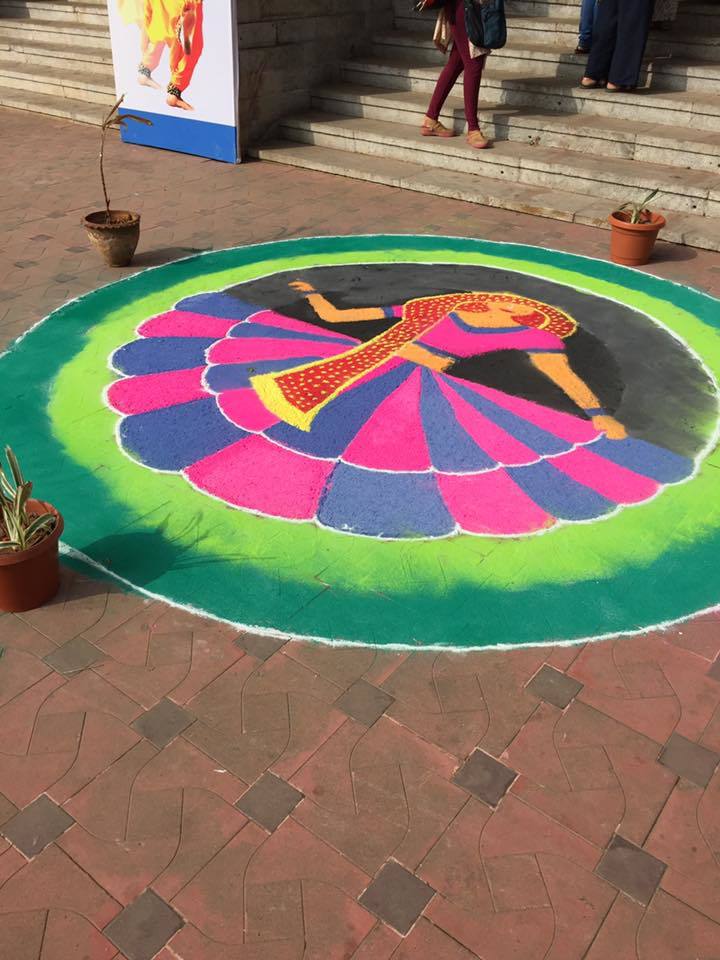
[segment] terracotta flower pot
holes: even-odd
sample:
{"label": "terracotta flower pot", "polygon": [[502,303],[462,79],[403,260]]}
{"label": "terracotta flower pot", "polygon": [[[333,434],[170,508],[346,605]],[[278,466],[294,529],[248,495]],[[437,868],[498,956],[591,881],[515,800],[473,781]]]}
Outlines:
{"label": "terracotta flower pot", "polygon": [[666,221],[662,215],[655,213],[649,213],[649,219],[635,224],[630,223],[630,214],[624,211],[616,211],[608,217],[611,228],[610,255],[613,262],[630,266],[637,266],[645,264],[649,261],[659,232],[665,225]]}
{"label": "terracotta flower pot", "polygon": [[98,249],[108,266],[119,267],[130,265],[138,243],[140,231],[140,214],[127,211],[110,210],[108,215],[104,210],[88,214],[83,220],[88,236],[94,246]]}
{"label": "terracotta flower pot", "polygon": [[51,505],[37,500],[29,500],[28,511],[32,516],[50,512],[56,515],[57,521],[53,530],[27,550],[19,551],[0,550],[0,610],[7,612],[22,612],[41,606],[55,596],[59,588],[59,567],[58,542],[64,527],[62,515]]}

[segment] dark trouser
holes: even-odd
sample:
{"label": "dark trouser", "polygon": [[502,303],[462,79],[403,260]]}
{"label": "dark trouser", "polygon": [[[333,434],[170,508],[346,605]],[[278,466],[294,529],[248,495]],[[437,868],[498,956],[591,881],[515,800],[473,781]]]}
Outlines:
{"label": "dark trouser", "polygon": [[585,72],[587,77],[597,81],[610,81],[613,85],[633,87],[637,85],[641,63],[646,43],[654,4],[654,0],[598,0],[591,51]]}
{"label": "dark trouser", "polygon": [[464,72],[464,108],[469,131],[479,130],[478,109],[479,90],[486,56],[471,58],[465,22],[464,0],[450,0],[447,6],[453,8],[454,21],[451,25],[453,44],[449,59],[438,80],[427,114],[430,119],[437,120],[444,104],[459,76]]}

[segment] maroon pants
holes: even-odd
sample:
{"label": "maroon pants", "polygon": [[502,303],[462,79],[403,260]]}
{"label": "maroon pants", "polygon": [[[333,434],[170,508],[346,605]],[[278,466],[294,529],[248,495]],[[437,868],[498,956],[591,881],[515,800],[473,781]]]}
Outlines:
{"label": "maroon pants", "polygon": [[453,46],[447,63],[439,77],[427,114],[430,119],[437,120],[447,98],[461,73],[464,73],[463,83],[464,89],[464,108],[469,131],[479,130],[478,113],[479,90],[486,56],[471,58],[465,22],[464,0],[454,0],[454,10],[452,0],[448,7],[454,18],[452,25]]}

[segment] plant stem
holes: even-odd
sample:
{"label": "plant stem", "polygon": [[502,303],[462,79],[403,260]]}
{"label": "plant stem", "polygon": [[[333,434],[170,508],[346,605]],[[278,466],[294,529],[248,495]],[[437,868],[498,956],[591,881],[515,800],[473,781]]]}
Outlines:
{"label": "plant stem", "polygon": [[101,129],[101,140],[99,158],[100,174],[106,209],[106,222],[110,221],[110,203],[107,191],[104,173],[104,149],[107,130],[113,122],[118,110],[124,99],[124,93],[117,100],[104,120]]}
{"label": "plant stem", "polygon": [[101,141],[99,158],[100,174],[106,209],[106,221],[109,221],[110,217],[110,204],[107,192],[106,183],[104,173],[104,149],[107,126],[103,124],[101,135]]}

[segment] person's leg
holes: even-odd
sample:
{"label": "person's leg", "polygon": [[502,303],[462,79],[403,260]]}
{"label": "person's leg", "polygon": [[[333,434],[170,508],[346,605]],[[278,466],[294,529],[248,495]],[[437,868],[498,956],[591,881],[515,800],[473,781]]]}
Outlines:
{"label": "person's leg", "polygon": [[141,39],[141,45],[142,53],[141,66],[148,74],[155,70],[160,61],[165,44],[163,42],[151,43],[144,30]]}
{"label": "person's leg", "polygon": [[593,36],[593,41],[585,72],[585,78],[597,82],[603,82],[607,80],[618,36],[618,8],[628,0],[601,0],[597,5]]}
{"label": "person's leg", "polygon": [[479,93],[486,56],[484,55],[479,57],[470,58],[464,68],[464,107],[468,128],[468,132],[479,131],[480,127],[478,117]]}
{"label": "person's leg", "polygon": [[463,62],[454,43],[448,60],[439,77],[426,115],[429,120],[437,123],[441,111],[450,93],[463,70]]}
{"label": "person's leg", "polygon": [[148,44],[144,49],[143,56],[138,66],[137,79],[138,84],[153,89],[160,90],[162,86],[152,78],[152,72],[157,66],[160,60],[164,46],[166,46],[162,43],[152,45]]}
{"label": "person's leg", "polygon": [[168,105],[191,110],[194,109],[182,99],[182,94],[190,84],[195,68],[200,57],[204,46],[203,27],[203,2],[195,2],[190,10],[183,15],[183,43],[176,37],[171,49],[170,58],[171,79],[168,88]]}
{"label": "person's leg", "polygon": [[591,47],[592,43],[596,4],[596,0],[582,0],[579,25],[578,46],[578,50],[589,51]]}
{"label": "person's leg", "polygon": [[653,0],[622,0],[619,8],[617,41],[608,73],[608,80],[613,87],[633,87],[637,85],[643,56],[647,40],[653,8]]}
{"label": "person's leg", "polygon": [[140,33],[141,59],[138,68],[138,84],[160,90],[160,85],[153,80],[151,74],[159,64],[165,45],[163,41],[154,43],[150,41],[147,28],[152,18],[152,10],[149,0],[143,3],[136,0],[135,11],[136,20]]}
{"label": "person's leg", "polygon": [[485,56],[475,57],[471,56],[465,21],[463,5],[462,9],[458,9],[453,27],[454,49],[456,49],[462,62],[464,75],[463,79],[464,95],[464,110],[469,133],[479,131],[478,110],[479,92],[483,69],[485,62]]}

